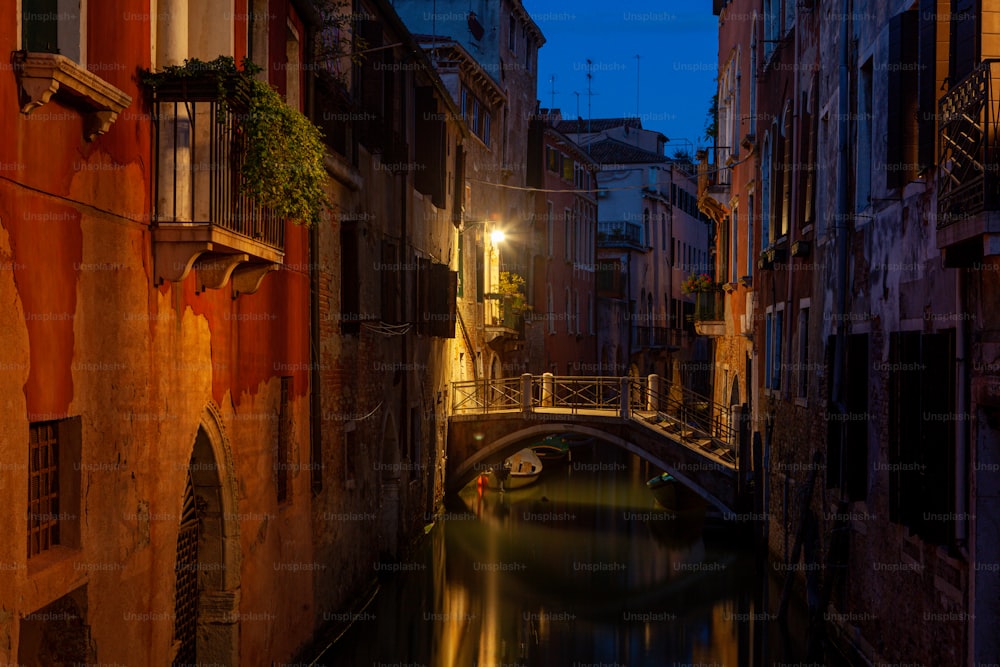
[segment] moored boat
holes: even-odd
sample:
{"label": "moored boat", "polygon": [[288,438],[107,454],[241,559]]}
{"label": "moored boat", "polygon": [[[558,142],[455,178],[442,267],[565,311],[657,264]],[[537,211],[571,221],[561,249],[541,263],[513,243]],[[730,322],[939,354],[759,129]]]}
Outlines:
{"label": "moored boat", "polygon": [[531,448],[524,448],[507,458],[499,468],[491,471],[487,475],[489,488],[511,490],[526,486],[536,481],[541,473],[543,465],[539,458]]}
{"label": "moored boat", "polygon": [[659,504],[668,511],[679,514],[694,514],[703,516],[706,508],[706,503],[702,498],[681,483],[669,473],[665,472],[648,480],[646,484]]}

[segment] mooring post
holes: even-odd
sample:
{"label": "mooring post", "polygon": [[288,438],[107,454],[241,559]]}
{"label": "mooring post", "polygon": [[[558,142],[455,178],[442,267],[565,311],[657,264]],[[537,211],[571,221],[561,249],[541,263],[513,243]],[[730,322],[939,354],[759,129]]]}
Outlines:
{"label": "mooring post", "polygon": [[661,378],[656,374],[649,374],[647,380],[646,403],[646,411],[658,411],[658,399],[661,389]]}
{"label": "mooring post", "polygon": [[530,412],[532,408],[532,392],[532,375],[529,373],[524,373],[521,377],[521,408],[523,412]]}
{"label": "mooring post", "polygon": [[541,405],[547,407],[553,407],[554,389],[554,376],[550,371],[542,374],[542,390]]}

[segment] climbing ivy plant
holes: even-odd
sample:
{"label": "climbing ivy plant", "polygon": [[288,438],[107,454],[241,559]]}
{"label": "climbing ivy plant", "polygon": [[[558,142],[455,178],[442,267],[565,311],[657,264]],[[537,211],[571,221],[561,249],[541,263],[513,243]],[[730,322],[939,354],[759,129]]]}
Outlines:
{"label": "climbing ivy plant", "polygon": [[248,103],[246,113],[236,116],[236,131],[245,134],[247,149],[242,166],[241,193],[280,216],[305,224],[317,222],[329,203],[323,187],[327,176],[323,162],[325,151],[321,131],[304,115],[287,105],[278,93],[265,82],[255,78],[260,68],[246,58],[239,69],[233,57],[222,56],[212,61],[187,60],[181,66],[170,66],[156,72],[144,72],[142,81],[154,89],[165,82],[185,78],[213,79],[218,83],[219,122],[223,122],[227,114],[229,95],[233,89],[245,93]]}

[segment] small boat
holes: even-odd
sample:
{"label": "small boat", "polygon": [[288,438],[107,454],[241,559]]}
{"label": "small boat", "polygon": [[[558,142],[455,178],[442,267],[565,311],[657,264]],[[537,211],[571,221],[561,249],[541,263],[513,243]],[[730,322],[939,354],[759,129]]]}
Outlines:
{"label": "small boat", "polygon": [[647,485],[657,502],[664,508],[673,513],[692,513],[698,515],[703,515],[707,505],[702,498],[686,487],[670,474],[665,472],[647,481]]}
{"label": "small boat", "polygon": [[532,445],[530,449],[535,453],[540,460],[546,463],[554,463],[568,460],[570,456],[569,443],[558,434],[553,434],[548,436]]}
{"label": "small boat", "polygon": [[490,488],[510,490],[526,486],[536,481],[541,473],[542,469],[542,462],[536,454],[529,448],[524,448],[507,458],[502,465],[488,474],[488,484]]}

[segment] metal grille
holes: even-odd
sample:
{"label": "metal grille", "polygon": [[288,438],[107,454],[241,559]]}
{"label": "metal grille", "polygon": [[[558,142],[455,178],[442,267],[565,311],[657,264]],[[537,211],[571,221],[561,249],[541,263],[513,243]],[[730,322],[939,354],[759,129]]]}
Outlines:
{"label": "metal grille", "polygon": [[28,533],[28,557],[40,554],[59,543],[58,443],[56,433],[56,426],[54,422],[32,424],[29,433],[29,473],[27,523]]}
{"label": "metal grille", "polygon": [[175,611],[175,631],[174,638],[181,643],[173,663],[175,667],[196,664],[196,634],[198,614],[198,547],[200,526],[191,479],[189,472],[186,486],[180,528],[178,538],[175,570],[176,582]]}
{"label": "metal grille", "polygon": [[157,90],[154,107],[157,137],[157,221],[159,225],[202,223],[217,225],[280,250],[284,247],[284,221],[270,209],[260,206],[242,190],[242,170],[249,148],[249,138],[243,124],[248,112],[246,100],[233,89],[222,106],[218,101],[218,84],[201,81],[164,82]]}

